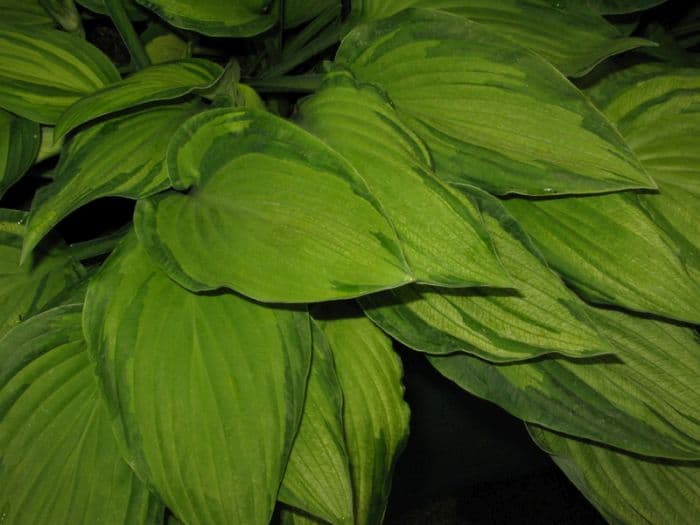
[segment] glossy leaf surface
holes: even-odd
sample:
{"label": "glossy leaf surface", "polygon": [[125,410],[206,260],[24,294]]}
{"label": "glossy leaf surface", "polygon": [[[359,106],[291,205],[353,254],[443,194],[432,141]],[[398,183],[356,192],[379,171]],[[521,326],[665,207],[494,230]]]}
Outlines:
{"label": "glossy leaf surface", "polygon": [[655,187],[618,132],[578,90],[547,62],[527,49],[506,41],[480,24],[452,15],[435,11],[411,9],[390,18],[358,27],[345,38],[337,54],[338,61],[349,66],[358,79],[376,83],[382,87],[413,130],[424,139],[434,160],[436,173],[445,180],[458,184],[472,184],[499,194],[517,193],[538,195],[603,192],[622,189]]}
{"label": "glossy leaf surface", "polygon": [[332,350],[343,395],[343,415],[354,493],[355,523],[381,524],[389,494],[394,464],[403,447],[408,434],[409,408],[403,400],[402,367],[399,357],[393,350],[391,340],[363,316],[352,317],[352,311],[337,310],[344,314],[345,318],[322,321],[321,326]]}
{"label": "glossy leaf surface", "polygon": [[178,130],[169,147],[168,158],[169,174],[176,189],[190,189],[188,194],[169,192],[138,203],[135,219],[137,233],[149,252],[173,279],[193,290],[215,289],[226,286],[258,300],[276,302],[307,302],[355,296],[400,285],[412,280],[396,237],[380,206],[352,167],[337,153],[301,128],[267,113],[251,110],[224,110],[208,111],[190,120]]}
{"label": "glossy leaf surface", "polygon": [[565,287],[560,278],[546,266],[524,232],[496,199],[485,194],[478,197],[479,206],[497,252],[511,278],[515,289],[510,292],[476,288],[460,290],[449,290],[411,285],[362,298],[361,303],[366,313],[378,326],[409,347],[432,354],[448,354],[456,352],[465,352],[493,362],[504,362],[528,359],[550,353],[557,353],[573,357],[582,357],[614,352],[608,343],[599,336],[579,299]]}
{"label": "glossy leaf surface", "polygon": [[121,457],[111,429],[111,419],[100,395],[81,330],[81,306],[73,305],[53,309],[38,315],[16,327],[0,340],[0,359],[3,365],[0,375],[0,448],[2,454],[0,507],[4,522],[13,524],[64,523],[87,525],[98,523],[113,525],[141,525],[162,523],[163,507],[136,477]]}
{"label": "glossy leaf surface", "polygon": [[22,118],[0,109],[0,199],[8,188],[21,177],[32,164],[38,152],[41,139],[40,126],[36,123]]}
{"label": "glossy leaf surface", "polygon": [[532,426],[528,429],[538,445],[553,456],[555,462],[584,495],[606,518],[609,523],[655,523],[694,524],[700,512],[700,462],[674,462],[632,455],[551,432],[541,428]]}
{"label": "glossy leaf surface", "polygon": [[367,184],[370,191],[379,201],[396,230],[411,270],[419,282],[441,286],[458,287],[485,285],[507,287],[510,283],[493,251],[488,234],[473,203],[432,175],[429,155],[421,141],[403,124],[387,99],[374,86],[356,83],[346,72],[328,75],[321,89],[301,105],[295,121],[324,141],[351,163]]}
{"label": "glossy leaf surface", "polygon": [[54,124],[61,113],[78,99],[120,79],[118,72],[110,60],[98,49],[77,36],[60,31],[35,29],[25,32],[0,26],[0,106],[27,119],[47,124]]}
{"label": "glossy leaf surface", "polygon": [[224,71],[218,64],[202,59],[188,59],[180,61],[151,66],[77,101],[62,114],[56,125],[55,134],[57,138],[62,136],[76,127],[95,118],[126,109],[152,102],[179,98],[195,90],[210,87]]}
{"label": "glossy leaf surface", "polygon": [[612,193],[612,195],[533,201],[514,199],[507,201],[506,205],[534,241],[552,267],[591,301],[622,306],[630,309],[688,322],[700,322],[700,284],[693,281],[687,267],[667,241],[662,233],[637,204],[633,196]]}
{"label": "glossy leaf surface", "polygon": [[91,284],[86,298],[84,327],[110,409],[117,421],[117,435],[134,470],[151,485],[175,515],[188,524],[266,523],[270,520],[287,459],[300,421],[311,355],[311,343],[308,314],[303,310],[279,309],[256,304],[231,293],[194,294],[180,287],[156,268],[131,234],[111,256]]}
{"label": "glossy leaf surface", "polygon": [[166,152],[169,141],[178,126],[200,109],[192,104],[154,107],[101,122],[79,133],[69,142],[54,173],[54,181],[40,189],[35,198],[28,218],[23,250],[25,257],[49,231],[73,211],[90,202],[102,197],[117,196],[135,199],[142,198],[166,189],[170,186],[166,165]]}
{"label": "glossy leaf surface", "polygon": [[700,369],[700,343],[693,330],[658,321],[642,319],[619,313],[592,309],[591,314],[600,332],[616,346],[616,356],[595,358],[587,361],[549,358],[518,364],[494,365],[467,355],[432,356],[428,359],[440,372],[469,392],[498,404],[517,417],[545,427],[641,454],[678,459],[700,459],[700,394],[695,386]]}

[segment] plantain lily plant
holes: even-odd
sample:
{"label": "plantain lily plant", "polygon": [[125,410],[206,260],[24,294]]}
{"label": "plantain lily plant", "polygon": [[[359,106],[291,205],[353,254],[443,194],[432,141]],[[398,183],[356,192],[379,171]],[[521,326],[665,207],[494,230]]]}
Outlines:
{"label": "plantain lily plant", "polygon": [[[610,523],[693,523],[700,514],[700,77],[697,58],[700,12],[680,1],[671,23],[652,18],[662,0],[200,0],[0,0],[0,197],[0,369],[0,524],[156,524],[298,523],[375,524],[383,521],[394,465],[409,435],[409,408],[403,399],[402,368],[394,341],[420,353],[446,378],[524,421],[533,438]],[[69,245],[61,237],[65,218],[104,196],[134,200],[133,219],[122,225],[97,207],[97,236]],[[131,60],[111,59],[95,45],[94,25],[113,27]],[[31,202],[17,198],[19,185],[30,190]]]}

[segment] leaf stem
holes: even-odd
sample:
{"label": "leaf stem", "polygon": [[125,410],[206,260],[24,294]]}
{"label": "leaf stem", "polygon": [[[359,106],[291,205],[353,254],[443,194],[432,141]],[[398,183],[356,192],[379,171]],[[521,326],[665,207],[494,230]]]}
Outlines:
{"label": "leaf stem", "polygon": [[112,233],[101,237],[86,241],[74,243],[69,245],[69,249],[73,257],[77,260],[84,260],[100,256],[111,252],[119,242],[131,229],[131,225],[129,224]]}
{"label": "leaf stem", "polygon": [[137,69],[142,69],[149,66],[150,62],[143,45],[136,32],[128,16],[121,0],[104,0],[105,7],[116,27],[129,51],[133,62]]}

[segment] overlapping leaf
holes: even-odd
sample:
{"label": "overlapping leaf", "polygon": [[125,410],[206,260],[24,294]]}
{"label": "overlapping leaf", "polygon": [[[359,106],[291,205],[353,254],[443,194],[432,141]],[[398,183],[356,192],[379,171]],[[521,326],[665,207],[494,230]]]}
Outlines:
{"label": "overlapping leaf", "polygon": [[110,60],[98,49],[76,35],[56,30],[33,29],[27,32],[0,26],[0,107],[28,119],[47,124],[54,124],[61,113],[78,99],[120,79],[118,72]]}
{"label": "overlapping leaf", "polygon": [[138,203],[135,219],[137,233],[149,252],[172,278],[193,290],[212,289],[227,286],[258,300],[277,302],[307,302],[355,296],[400,285],[412,280],[394,231],[360,177],[342,157],[319,140],[299,127],[269,114],[254,110],[211,110],[193,118],[180,128],[171,142],[168,153],[169,174],[176,189],[190,189],[188,194],[169,192]]}
{"label": "overlapping leaf", "polygon": [[112,254],[92,283],[86,297],[84,327],[110,409],[117,419],[117,435],[137,473],[153,487],[176,516],[186,523],[267,523],[271,517],[291,446],[300,421],[311,357],[311,341],[308,315],[304,310],[280,309],[256,304],[231,293],[194,294],[178,286],[153,264],[132,235]]}
{"label": "overlapping leaf", "polygon": [[515,193],[532,194],[592,193],[633,188],[651,188],[655,187],[620,135],[584,96],[543,59],[525,48],[504,40],[483,26],[456,16],[435,11],[411,9],[390,18],[358,27],[345,38],[337,54],[338,61],[349,66],[358,79],[379,84],[387,93],[413,130],[425,140],[434,160],[437,174],[446,180],[459,184],[473,184],[499,194]]}
{"label": "overlapping leaf", "polygon": [[609,523],[668,523],[693,525],[700,514],[700,462],[673,462],[633,455],[551,432],[539,427],[530,426],[530,432],[534,439],[544,450],[553,455],[554,461],[580,490],[606,518]]}
{"label": "overlapping leaf", "polygon": [[0,0],[0,13],[2,13],[2,18],[1,23],[14,28],[18,28],[22,27],[29,28],[51,28],[54,24],[53,20],[42,6],[38,0]]}
{"label": "overlapping leaf", "polygon": [[507,207],[533,239],[551,266],[590,300],[596,302],[623,306],[630,309],[688,322],[700,322],[700,284],[693,281],[686,265],[667,241],[662,233],[637,204],[635,198],[622,194],[534,201],[514,199],[507,202]]}
{"label": "overlapping leaf", "polygon": [[284,22],[285,28],[295,27],[314,18],[324,11],[340,5],[340,0],[287,0],[284,4]]}
{"label": "overlapping leaf", "polygon": [[[121,0],[128,16],[133,20],[142,20],[147,18],[148,13],[134,2],[134,0]],[[105,6],[104,0],[76,0],[77,3],[96,13],[107,15],[109,14]]]}
{"label": "overlapping leaf", "polygon": [[362,298],[361,303],[367,315],[384,330],[409,347],[432,354],[469,353],[492,362],[502,362],[528,359],[550,353],[557,353],[573,357],[583,357],[615,351],[608,343],[600,338],[580,301],[543,262],[523,231],[497,200],[481,194],[479,200],[484,220],[499,255],[510,275],[516,291],[501,292],[491,289],[446,290],[412,285]]}
{"label": "overlapping leaf", "polygon": [[343,316],[323,321],[321,325],[330,345],[337,368],[338,377],[343,394],[343,418],[354,492],[355,522],[369,525],[381,523],[390,491],[393,468],[398,455],[402,450],[408,433],[409,409],[403,400],[402,369],[400,360],[393,350],[390,339],[357,312],[341,308],[332,311]]}
{"label": "overlapping leaf", "polygon": [[37,154],[41,140],[40,127],[37,123],[22,118],[0,109],[0,199],[8,188],[21,177],[32,164]]}
{"label": "overlapping leaf", "polygon": [[166,21],[176,27],[192,30],[209,36],[230,37],[244,37],[256,35],[272,27],[277,20],[277,10],[276,3],[269,0],[240,0],[232,1],[210,0],[201,0],[195,3],[188,0],[137,0],[138,3],[154,12]]}
{"label": "overlapping leaf", "polygon": [[76,135],[67,146],[54,173],[54,181],[39,190],[32,204],[32,208],[27,221],[27,230],[24,241],[23,252],[25,258],[43,237],[57,224],[77,208],[101,197],[118,196],[136,199],[145,197],[168,188],[170,184],[165,163],[166,151],[170,138],[181,123],[201,109],[193,105],[156,106],[99,123]]}
{"label": "overlapping leaf", "polygon": [[121,457],[111,429],[111,419],[101,398],[81,330],[81,306],[73,305],[49,310],[17,326],[0,340],[0,359],[3,364],[0,376],[0,483],[3,489],[0,495],[0,506],[3,521],[14,524],[63,523],[90,525],[97,523],[120,525],[158,524],[162,522],[163,507],[136,477]]}
{"label": "overlapping leaf", "polygon": [[221,76],[223,69],[217,64],[208,60],[195,58],[151,66],[142,70],[123,80],[115,83],[79,100],[63,113],[56,124],[55,136],[59,138],[76,127],[95,118],[126,109],[152,102],[179,98],[195,90],[209,87]]}
{"label": "overlapping leaf", "polygon": [[678,459],[700,459],[700,393],[696,387],[700,371],[700,342],[693,330],[663,322],[634,317],[626,314],[598,310],[589,312],[601,333],[616,346],[616,356],[579,360],[545,358],[526,363],[495,365],[467,355],[430,356],[429,360],[440,372],[469,392],[498,404],[517,417],[558,431],[645,455]]}
{"label": "overlapping leaf", "polygon": [[302,419],[289,459],[278,497],[282,501],[332,524],[353,524],[353,493],[350,478],[342,417],[343,400],[330,348],[323,332],[312,322],[313,355]]}
{"label": "overlapping leaf", "polygon": [[413,274],[419,282],[441,286],[458,287],[485,285],[508,287],[510,283],[494,253],[486,230],[481,222],[478,211],[469,200],[433,176],[429,156],[420,140],[399,119],[397,114],[385,97],[372,86],[358,84],[345,72],[328,75],[321,90],[301,104],[296,121],[329,145],[352,164],[367,184],[370,191],[379,201],[396,230]]}
{"label": "overlapping leaf", "polygon": [[50,244],[45,249],[39,250],[21,266],[19,264],[24,232],[25,213],[16,210],[0,209],[0,337],[20,321],[40,312],[50,306],[84,277],[85,271],[60,245]]}

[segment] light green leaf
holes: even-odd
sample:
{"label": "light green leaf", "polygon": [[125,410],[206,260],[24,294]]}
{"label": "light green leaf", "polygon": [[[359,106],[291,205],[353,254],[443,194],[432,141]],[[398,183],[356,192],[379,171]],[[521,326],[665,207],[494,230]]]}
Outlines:
{"label": "light green leaf", "polygon": [[457,287],[486,285],[508,287],[510,283],[493,251],[488,234],[481,221],[478,210],[468,199],[436,178],[432,173],[429,155],[422,142],[403,124],[387,99],[371,85],[356,83],[345,71],[329,74],[318,92],[304,101],[297,114],[297,122],[325,142],[349,161],[363,178],[371,192],[379,201],[396,230],[408,263],[418,282],[440,286]]}
{"label": "light green leaf", "polygon": [[40,126],[36,123],[22,118],[0,109],[0,199],[8,188],[18,180],[32,164],[38,152],[41,139]]}
{"label": "light green leaf", "polygon": [[586,360],[571,360],[563,358],[546,358],[524,363],[495,365],[467,355],[430,356],[429,360],[441,373],[471,393],[494,402],[521,419],[559,431],[641,454],[676,459],[700,459],[700,392],[697,388],[697,379],[700,375],[700,342],[692,329],[615,312],[591,309],[590,313],[603,336],[607,337],[616,348],[617,355]]}
{"label": "light green leaf", "polygon": [[173,279],[193,290],[215,289],[226,286],[260,301],[283,302],[308,302],[356,296],[401,285],[412,280],[394,232],[360,177],[341,156],[306,131],[278,117],[256,110],[224,109],[209,111],[190,119],[174,136],[168,151],[168,169],[174,188],[190,189],[188,194],[169,192],[139,202],[135,216],[137,233],[148,251]]}
{"label": "light green leaf", "polygon": [[700,322],[700,285],[692,280],[687,267],[667,241],[663,234],[638,205],[634,195],[614,194],[610,195],[534,201],[513,199],[506,202],[506,206],[532,238],[551,266],[588,299],[597,303],[612,304],[687,322]]}
{"label": "light green leaf", "polygon": [[76,209],[101,197],[116,196],[136,199],[148,196],[168,188],[170,183],[165,162],[166,151],[169,141],[177,127],[201,108],[193,105],[175,105],[154,107],[101,122],[77,134],[63,151],[60,161],[54,173],[54,181],[39,190],[35,196],[27,222],[27,232],[24,240],[23,257],[27,256],[47,233],[63,219]]}
{"label": "light green leaf", "polygon": [[320,518],[331,524],[353,524],[353,494],[351,485],[342,418],[343,399],[328,342],[316,323],[312,323],[313,356],[302,420],[296,437],[278,496],[279,500]]}
{"label": "light green leaf", "polygon": [[111,427],[111,420],[101,398],[81,330],[81,305],[73,305],[53,309],[38,315],[16,327],[0,340],[0,360],[3,364],[0,375],[0,484],[3,488],[0,494],[0,514],[4,523],[33,525],[43,523],[126,525],[157,524],[162,522],[163,507],[136,477],[121,457]]}
{"label": "light green leaf", "polygon": [[256,304],[231,293],[194,294],[180,287],[154,266],[132,234],[114,251],[88,289],[84,315],[85,333],[110,410],[116,419],[117,436],[129,462],[142,479],[147,481],[179,519],[188,524],[268,523],[301,416],[311,356],[311,344],[308,314],[303,310],[274,308]]}
{"label": "light green leaf", "polygon": [[504,40],[480,24],[456,16],[435,11],[411,9],[386,20],[359,26],[345,38],[337,54],[337,61],[348,66],[360,80],[376,83],[382,87],[413,130],[425,140],[435,163],[436,173],[445,180],[458,184],[472,184],[499,194],[515,193],[540,195],[605,192],[633,188],[656,188],[617,131],[591,103],[551,65],[529,50]]}
{"label": "light green leaf", "polygon": [[144,46],[146,52],[152,64],[158,64],[190,58],[192,49],[191,43],[184,40],[174,33],[158,34],[147,41]]}
{"label": "light green leaf", "polygon": [[325,522],[291,507],[284,507],[279,511],[280,518],[279,525],[324,525]]}
{"label": "light green leaf", "polygon": [[208,60],[194,58],[165,64],[155,65],[141,70],[126,78],[77,101],[62,114],[56,124],[55,137],[60,137],[82,124],[98,117],[136,106],[158,101],[176,99],[196,90],[211,87],[224,71],[219,65]]}
{"label": "light green leaf", "polygon": [[78,99],[120,79],[118,72],[110,60],[98,49],[76,35],[56,30],[43,30],[34,28],[28,33],[0,26],[0,106],[27,119],[47,124],[54,124],[61,113]]}
{"label": "light green leaf", "polygon": [[506,292],[486,288],[478,289],[450,290],[417,286],[406,286],[387,292],[363,297],[360,302],[368,316],[387,333],[411,348],[432,354],[448,354],[456,352],[465,352],[493,362],[519,361],[553,353],[574,357],[583,357],[614,352],[608,342],[600,338],[580,301],[544,263],[524,232],[496,199],[483,193],[478,199],[484,221],[493,240],[497,252],[510,275],[516,291]]}
{"label": "light green leaf", "polygon": [[402,370],[401,361],[392,348],[391,340],[354,309],[349,310],[342,307],[336,309],[328,308],[333,318],[320,323],[331,347],[343,396],[343,418],[354,492],[355,523],[371,525],[382,522],[391,486],[391,480],[394,464],[403,447],[408,434],[409,408],[403,400]]}
{"label": "light green leaf", "polygon": [[286,0],[284,3],[284,24],[285,28],[292,28],[311,20],[323,12],[335,6],[340,6],[342,0]]}
{"label": "light green leaf", "polygon": [[54,21],[40,4],[38,0],[0,0],[0,13],[2,13],[2,19],[0,23],[12,28],[43,28],[47,29],[53,27]]}
{"label": "light green leaf", "polygon": [[277,4],[269,0],[201,0],[195,3],[188,0],[137,0],[138,3],[154,12],[170,24],[176,27],[195,31],[209,36],[230,37],[248,37],[261,33],[272,27],[277,22]]}
{"label": "light green leaf", "polygon": [[603,515],[610,524],[649,523],[665,523],[694,525],[700,515],[700,462],[675,462],[637,456],[554,433],[540,427],[530,426],[529,430],[537,444],[553,456],[554,461],[584,495]]}
{"label": "light green leaf", "polygon": [[50,242],[39,250],[21,266],[19,264],[24,232],[25,213],[16,210],[0,209],[0,337],[12,327],[27,318],[53,305],[58,298],[77,284],[86,274],[82,266],[71,258],[65,248]]}

